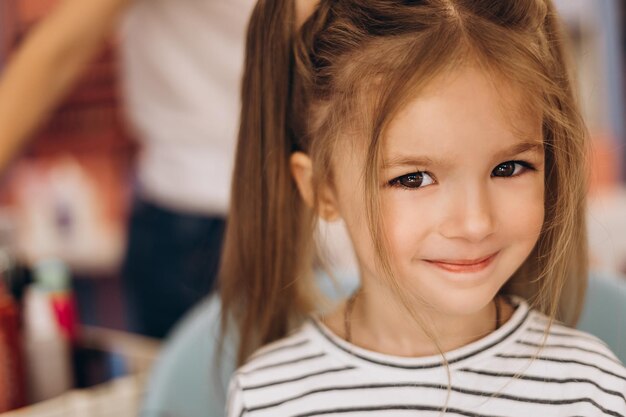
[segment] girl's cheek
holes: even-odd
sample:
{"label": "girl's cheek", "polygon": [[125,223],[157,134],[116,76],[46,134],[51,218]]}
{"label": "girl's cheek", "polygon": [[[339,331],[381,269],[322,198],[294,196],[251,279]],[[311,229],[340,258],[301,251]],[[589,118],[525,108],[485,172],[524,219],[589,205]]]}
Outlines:
{"label": "girl's cheek", "polygon": [[384,217],[387,228],[387,233],[394,252],[399,253],[409,250],[415,250],[418,243],[437,226],[437,208],[436,203],[431,196],[420,192],[425,190],[416,191],[398,190],[392,192],[387,198],[383,207]]}
{"label": "girl's cheek", "polygon": [[343,221],[344,221],[354,248],[356,256],[361,260],[366,259],[373,259],[375,251],[371,239],[369,226],[366,214],[366,209],[364,203],[358,195],[350,195],[347,190],[342,197],[341,209]]}
{"label": "girl's cheek", "polygon": [[501,192],[502,198],[498,200],[498,219],[504,234],[517,239],[537,239],[543,223],[545,214],[544,205],[544,190],[543,181],[536,180],[501,186]]}

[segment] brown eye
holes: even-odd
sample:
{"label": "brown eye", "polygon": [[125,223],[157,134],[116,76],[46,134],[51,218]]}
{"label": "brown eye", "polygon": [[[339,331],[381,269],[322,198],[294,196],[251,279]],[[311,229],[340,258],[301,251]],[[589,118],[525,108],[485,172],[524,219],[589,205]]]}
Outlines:
{"label": "brown eye", "polygon": [[520,161],[508,161],[497,166],[493,171],[492,175],[498,177],[509,177],[518,175],[526,169],[531,169],[530,164]]}
{"label": "brown eye", "polygon": [[512,162],[507,162],[502,164],[501,164],[496,167],[493,172],[494,176],[507,177],[513,175],[513,174],[515,170],[515,164]]}
{"label": "brown eye", "polygon": [[394,186],[398,186],[402,188],[413,189],[420,188],[426,185],[429,185],[435,182],[428,173],[423,172],[416,172],[408,174],[396,178],[390,181],[390,185]]}

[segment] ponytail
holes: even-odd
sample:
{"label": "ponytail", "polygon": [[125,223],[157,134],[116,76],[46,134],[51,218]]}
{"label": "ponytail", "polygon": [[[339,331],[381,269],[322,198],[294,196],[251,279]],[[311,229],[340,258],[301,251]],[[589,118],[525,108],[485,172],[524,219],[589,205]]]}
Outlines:
{"label": "ponytail", "polygon": [[295,22],[295,0],[260,0],[255,8],[248,27],[244,75],[242,86],[242,104],[240,126],[233,179],[231,203],[219,276],[219,284],[222,307],[221,323],[222,343],[230,318],[235,320],[239,337],[239,349],[237,353],[237,366],[241,365],[256,348],[285,336],[291,326],[291,320],[311,310],[311,304],[307,299],[311,294],[303,290],[302,286],[311,282],[301,275],[310,269],[312,219],[310,211],[301,200],[289,169],[289,157],[295,146],[288,118],[293,71],[292,41]]}

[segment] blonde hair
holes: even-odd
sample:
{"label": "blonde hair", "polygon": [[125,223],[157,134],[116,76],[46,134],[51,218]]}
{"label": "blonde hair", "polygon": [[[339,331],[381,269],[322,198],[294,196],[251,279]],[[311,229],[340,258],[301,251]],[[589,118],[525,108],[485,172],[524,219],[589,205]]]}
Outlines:
{"label": "blonde hair", "polygon": [[377,190],[382,144],[389,123],[403,106],[434,77],[474,59],[486,70],[522,86],[532,97],[532,106],[542,113],[545,157],[545,220],[536,247],[501,291],[525,297],[531,305],[550,317],[574,325],[579,317],[585,292],[588,267],[585,216],[587,133],[578,108],[564,53],[564,39],[554,7],[549,0],[425,0],[421,1],[379,0],[323,0],[301,28],[295,28],[294,0],[260,0],[254,10],[248,32],[239,137],[233,181],[232,198],[219,278],[222,304],[222,335],[233,319],[239,334],[238,366],[242,364],[256,348],[283,337],[317,307],[322,297],[312,276],[313,242],[317,207],[308,208],[300,197],[287,165],[292,152],[299,150],[310,154],[314,164],[314,188],[331,181],[333,148],[348,132],[357,130],[368,137],[365,182],[368,224],[386,280],[416,321],[420,321],[393,275],[386,244]]}

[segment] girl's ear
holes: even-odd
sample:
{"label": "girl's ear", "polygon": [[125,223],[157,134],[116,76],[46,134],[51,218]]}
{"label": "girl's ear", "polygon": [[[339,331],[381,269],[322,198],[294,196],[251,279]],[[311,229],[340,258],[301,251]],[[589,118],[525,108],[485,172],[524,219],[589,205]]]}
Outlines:
{"label": "girl's ear", "polygon": [[[315,196],[313,184],[313,165],[309,155],[298,151],[291,154],[290,161],[290,167],[291,173],[296,183],[301,196],[305,203],[311,208],[314,206],[314,202]],[[333,221],[339,219],[340,215],[336,197],[331,187],[327,185],[320,186],[318,198],[318,215],[326,221]]]}

